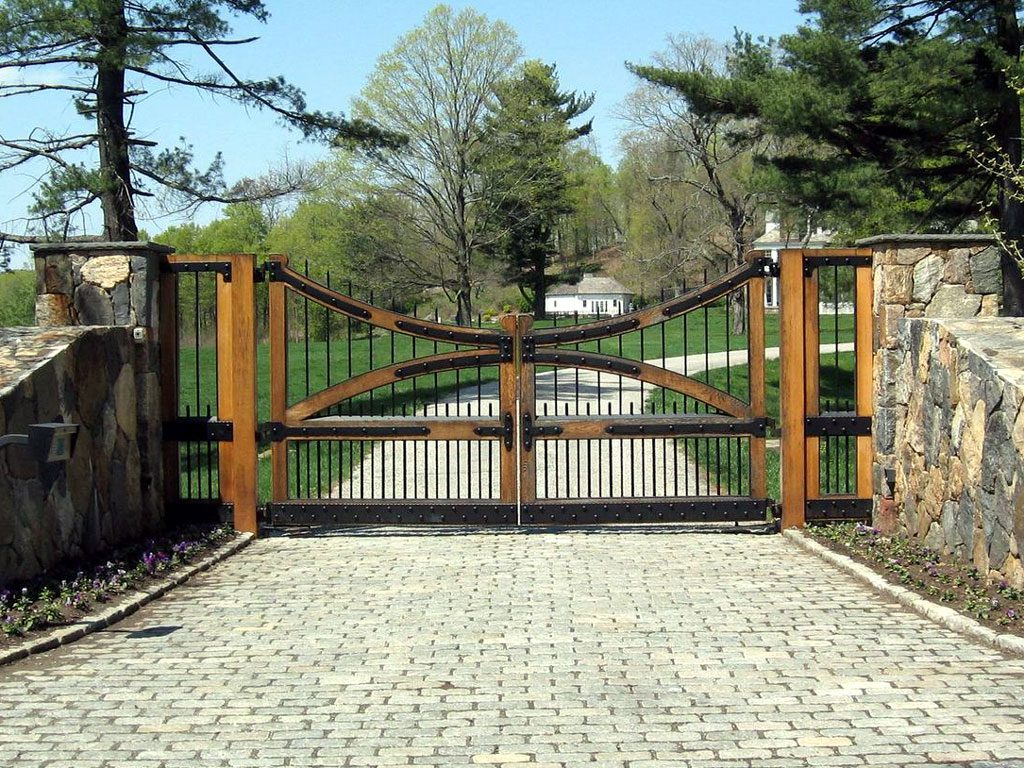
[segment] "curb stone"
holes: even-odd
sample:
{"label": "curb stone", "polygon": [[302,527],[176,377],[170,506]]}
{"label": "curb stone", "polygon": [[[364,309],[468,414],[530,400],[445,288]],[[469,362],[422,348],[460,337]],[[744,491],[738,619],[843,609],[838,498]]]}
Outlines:
{"label": "curb stone", "polygon": [[881,594],[892,599],[920,615],[946,628],[969,636],[998,650],[1024,657],[1024,637],[998,633],[989,628],[949,607],[937,604],[906,588],[893,584],[870,568],[830,549],[809,538],[796,529],[787,529],[783,534],[804,550],[852,575]]}
{"label": "curb stone", "polygon": [[180,572],[152,584],[144,590],[138,590],[122,596],[120,602],[101,611],[81,617],[74,625],[60,627],[40,637],[27,640],[21,644],[0,653],[0,667],[14,661],[68,644],[85,636],[110,626],[134,613],[142,607],[182,584],[198,573],[202,572],[248,545],[255,537],[250,533],[243,533],[214,551],[202,560],[187,567]]}

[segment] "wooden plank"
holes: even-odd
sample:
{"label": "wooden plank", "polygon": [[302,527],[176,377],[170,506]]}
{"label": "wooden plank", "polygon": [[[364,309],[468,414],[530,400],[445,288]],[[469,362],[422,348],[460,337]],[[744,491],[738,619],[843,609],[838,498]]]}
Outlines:
{"label": "wooden plank", "polygon": [[499,452],[500,460],[500,500],[507,503],[516,503],[518,495],[518,448],[520,441],[517,402],[517,371],[521,357],[521,342],[518,332],[518,321],[516,315],[509,314],[500,317],[500,325],[504,332],[513,337],[513,360],[499,363],[499,421],[507,414],[513,421],[513,442],[510,450],[506,450],[504,444]]}
{"label": "wooden plank", "polygon": [[[873,416],[873,364],[874,356],[872,296],[873,291],[871,266],[856,268],[855,303],[855,351],[856,411],[859,416]],[[856,484],[857,496],[867,498],[873,496],[873,440],[871,435],[857,437],[857,479]]]}
{"label": "wooden plank", "polygon": [[806,441],[804,435],[805,374],[804,365],[804,281],[802,267],[802,250],[786,250],[780,251],[780,319],[780,373],[782,504],[782,528],[803,527],[805,521],[806,481]]}
{"label": "wooden plank", "polygon": [[[755,418],[766,417],[765,371],[765,280],[762,276],[750,280],[747,287],[748,321],[748,368],[750,395],[750,415]],[[749,483],[751,496],[762,498],[767,496],[766,455],[766,437],[751,437],[749,445],[750,467]]]}
{"label": "wooden plank", "polygon": [[[820,339],[819,276],[817,271],[804,278],[803,294],[804,298],[804,389],[805,394],[804,415],[817,415],[819,411],[820,389]],[[821,441],[820,437],[807,437],[806,452],[806,498],[813,499],[820,497],[820,461]]]}
{"label": "wooden plank", "polygon": [[[748,418],[751,414],[750,406],[732,395],[698,380],[674,371],[639,361],[605,354],[560,349],[547,351],[544,355],[538,354],[538,363],[545,366],[586,369],[634,379],[680,393],[706,404],[728,415],[740,418]],[[629,366],[629,372],[613,365],[622,364]]]}
{"label": "wooden plank", "polygon": [[[490,429],[502,426],[498,420],[474,418],[453,418],[441,417],[390,417],[376,418],[354,417],[327,417],[308,420],[286,420],[283,424],[289,428],[308,428],[313,430],[340,429],[351,431],[339,436],[317,434],[289,436],[288,441],[333,440],[382,442],[391,441],[477,440],[503,440],[501,434],[481,435],[473,431],[479,428]],[[424,434],[405,434],[393,437],[385,434],[373,434],[372,430],[390,427],[406,430],[425,429],[430,431]],[[355,432],[364,428],[372,431],[364,435]]]}
{"label": "wooden plank", "polygon": [[442,343],[477,345],[487,348],[497,348],[500,333],[490,329],[481,329],[440,323],[391,311],[348,296],[331,289],[288,267],[286,263],[280,272],[292,282],[291,289],[297,293],[326,308],[382,329]]}
{"label": "wooden plank", "polygon": [[219,274],[217,279],[218,343],[218,418],[233,421],[233,441],[220,443],[220,476],[222,500],[233,505],[235,530],[258,533],[257,515],[256,366],[254,283],[254,256],[247,254],[218,255],[218,259],[229,259],[232,265],[232,279],[229,284]]}
{"label": "wooden plank", "polygon": [[[283,423],[286,419],[287,399],[287,339],[286,286],[282,283],[273,281],[268,284],[270,379],[270,421]],[[279,441],[271,444],[271,499],[277,503],[288,499],[287,452],[287,441]],[[272,256],[271,259],[277,260],[282,257]]]}
{"label": "wooden plank", "polygon": [[[604,417],[587,416],[551,417],[540,417],[535,422],[535,426],[542,429],[556,427],[562,431],[556,434],[534,434],[534,440],[570,440],[583,439],[592,440],[657,439],[719,437],[740,437],[746,434],[741,426],[738,432],[735,428],[738,420],[732,417],[701,414],[688,416],[681,415],[632,417],[628,416]],[[648,434],[637,434],[622,432],[608,432],[608,427],[624,429],[635,428],[641,424],[645,425],[648,430]],[[704,428],[700,433],[683,432],[688,422],[699,424]],[[661,432],[657,429],[668,425],[676,425],[681,431],[676,435]]]}
{"label": "wooden plank", "polygon": [[[234,352],[235,338],[233,326],[235,309],[232,300],[232,283],[226,282],[221,274],[216,276],[216,334],[217,342],[216,351],[217,373],[217,416],[220,420],[233,422],[235,409],[234,368],[232,361]],[[221,442],[218,447],[218,474],[221,501],[232,503],[235,497],[235,488],[234,477],[236,446],[235,441]],[[227,259],[228,257],[219,255],[218,258]]]}
{"label": "wooden plank", "polygon": [[[178,417],[179,378],[179,365],[178,324],[176,295],[177,289],[177,278],[175,274],[161,273],[159,283],[159,302],[158,335],[160,355],[161,407],[161,418],[164,423]],[[163,496],[165,505],[172,505],[180,499],[180,450],[177,442],[162,440]]]}
{"label": "wooden plank", "polygon": [[[521,352],[513,353],[518,369],[518,404],[520,413],[519,426],[521,430],[524,419],[528,417],[535,423],[537,418],[535,396],[535,363],[528,361],[524,361]],[[516,442],[519,448],[519,500],[521,505],[533,502],[537,499],[536,490],[537,474],[536,441],[529,451],[524,444],[522,433],[519,433]],[[517,347],[521,350],[523,337],[533,331],[533,317],[529,315],[517,315]]]}
{"label": "wooden plank", "polygon": [[[290,421],[306,419],[326,408],[358,395],[395,382],[410,380],[417,375],[426,375],[433,371],[429,370],[421,374],[398,376],[397,372],[411,369],[415,370],[416,366],[433,362],[450,363],[450,367],[439,369],[444,371],[480,367],[479,359],[482,354],[493,358],[497,353],[490,350],[470,350],[454,351],[416,358],[369,371],[358,375],[315,393],[286,409],[286,418]],[[283,284],[271,283],[280,286],[284,288]],[[495,363],[485,363],[485,367]]]}

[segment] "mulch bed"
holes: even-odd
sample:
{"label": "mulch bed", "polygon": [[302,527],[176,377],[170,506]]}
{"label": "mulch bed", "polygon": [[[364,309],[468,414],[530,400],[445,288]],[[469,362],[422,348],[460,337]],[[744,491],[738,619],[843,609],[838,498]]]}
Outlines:
{"label": "mulch bed", "polygon": [[79,621],[104,604],[115,604],[123,594],[145,589],[151,583],[163,581],[237,536],[230,526],[189,526],[117,550],[102,559],[66,566],[27,582],[0,586],[0,651],[22,644],[26,639]]}
{"label": "mulch bed", "polygon": [[1024,636],[1024,590],[1015,588],[1005,581],[991,582],[974,567],[902,537],[882,535],[878,529],[859,523],[835,523],[808,527],[805,533],[825,546],[871,568],[889,580],[916,592],[929,600],[946,605],[997,632]]}

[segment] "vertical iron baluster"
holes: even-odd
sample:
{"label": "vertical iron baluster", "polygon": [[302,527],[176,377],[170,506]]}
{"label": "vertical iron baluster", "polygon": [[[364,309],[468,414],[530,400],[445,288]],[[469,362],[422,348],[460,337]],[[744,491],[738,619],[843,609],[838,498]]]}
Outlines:
{"label": "vertical iron baluster", "polygon": [[825,494],[829,494],[831,491],[831,484],[830,480],[831,476],[830,466],[831,458],[830,454],[831,452],[830,446],[831,442],[831,437],[827,435],[823,441],[824,444],[825,462],[825,470],[824,474],[825,484]]}
{"label": "vertical iron baluster", "polygon": [[[489,494],[488,498],[494,498],[493,465],[493,447],[497,444],[489,441],[488,446],[488,484]],[[493,402],[489,402],[488,407],[489,417],[493,418],[494,414],[493,409]]]}
{"label": "vertical iron baluster", "polygon": [[[326,306],[324,307],[325,325],[325,342],[326,364],[326,386],[330,387],[332,383],[331,360],[331,317],[332,311]],[[330,291],[331,287],[331,274],[329,268],[326,273],[326,286]]]}
{"label": "vertical iron baluster", "polygon": [[[391,365],[394,365],[396,361],[396,335],[395,331],[389,329],[389,360]],[[397,415],[396,396],[396,383],[392,382],[390,386],[391,392],[391,406],[390,410],[392,416]],[[397,312],[397,308],[394,301],[394,297],[392,293],[390,303],[392,312]]]}
{"label": "vertical iron baluster", "polygon": [[[451,441],[445,439],[445,444],[446,488],[446,498],[451,499],[451,471],[452,467],[451,450]],[[449,407],[449,402],[444,402],[444,413],[446,420],[450,416]]]}
{"label": "vertical iron baluster", "polygon": [[[593,498],[592,479],[594,472],[594,466],[592,458],[592,441],[588,438],[586,442],[587,448],[587,470],[586,474],[587,480],[587,498]],[[591,413],[590,402],[588,401],[585,407],[585,413],[589,420]],[[600,476],[599,481],[598,496],[601,496],[600,481]]]}
{"label": "vertical iron baluster", "polygon": [[[660,335],[662,369],[667,368],[666,324],[669,320],[659,325]],[[665,388],[661,386],[661,413],[667,413],[667,406],[666,402],[667,392]],[[662,305],[665,301],[665,291],[662,287],[660,294]]]}
{"label": "vertical iron baluster", "polygon": [[[411,381],[412,401],[411,411],[415,415],[417,408],[417,381],[418,377],[413,376]],[[417,355],[416,349],[417,337],[414,335],[411,336],[411,359],[415,359]],[[413,307],[413,316],[415,319],[418,315],[418,308],[415,304]]]}
{"label": "vertical iron baluster", "polygon": [[201,335],[200,316],[200,303],[199,299],[200,289],[200,274],[198,272],[193,273],[194,279],[195,294],[194,299],[194,352],[195,406],[195,412],[197,416],[201,413],[201,408],[200,404],[202,401],[201,393],[200,362],[199,358],[200,352],[200,339]]}
{"label": "vertical iron baluster", "polygon": [[[543,485],[545,498],[551,498],[549,491],[549,476],[551,472],[549,451],[549,447],[547,443],[539,443],[537,447],[543,447],[543,454],[544,478]],[[548,402],[543,402],[543,414],[546,418],[548,414]],[[557,452],[557,441],[554,444]]]}
{"label": "vertical iron baluster", "polygon": [[726,365],[725,369],[726,381],[726,391],[732,395],[731,378],[731,364],[730,360],[731,348],[731,333],[732,323],[730,309],[732,293],[727,293],[725,299],[725,326],[724,330]]}

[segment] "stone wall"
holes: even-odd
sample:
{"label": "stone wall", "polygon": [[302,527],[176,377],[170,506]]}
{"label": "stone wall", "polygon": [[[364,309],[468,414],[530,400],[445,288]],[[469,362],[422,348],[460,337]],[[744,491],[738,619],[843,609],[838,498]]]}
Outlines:
{"label": "stone wall", "polygon": [[36,323],[41,327],[77,325],[106,326],[138,326],[156,328],[158,324],[158,287],[161,257],[174,249],[147,242],[84,242],[43,244],[33,246],[36,276]]}
{"label": "stone wall", "polygon": [[1024,318],[980,318],[965,320],[906,319],[893,351],[902,359],[893,372],[894,396],[906,402],[905,412],[892,426],[892,454],[885,459],[895,470],[894,519],[880,522],[922,540],[930,547],[955,554],[996,579],[1005,579],[1018,587],[1024,586],[1020,547],[1024,540],[1024,357]]}
{"label": "stone wall", "polygon": [[158,375],[152,345],[135,341],[129,328],[0,329],[0,434],[24,433],[30,423],[62,421],[80,425],[71,458],[67,463],[39,464],[19,445],[0,450],[0,584],[30,577],[62,561],[100,552],[155,530],[163,523],[161,473],[152,469],[160,464],[160,414],[154,378]]}

